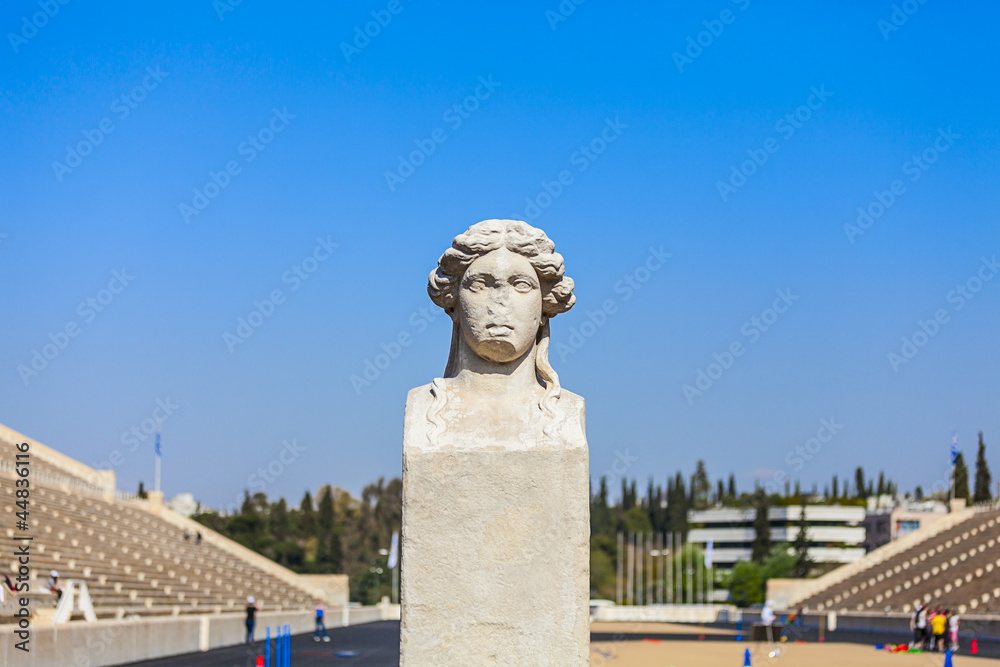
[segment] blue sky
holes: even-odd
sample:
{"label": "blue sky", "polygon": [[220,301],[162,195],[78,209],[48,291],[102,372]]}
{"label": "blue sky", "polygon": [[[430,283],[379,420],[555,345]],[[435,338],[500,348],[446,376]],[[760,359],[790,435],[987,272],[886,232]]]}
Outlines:
{"label": "blue sky", "polygon": [[[564,386],[587,398],[592,475],[627,465],[628,477],[664,479],[704,458],[713,479],[734,473],[741,487],[786,475],[823,486],[832,474],[884,468],[906,488],[942,481],[952,430],[971,459],[977,431],[984,431],[994,467],[1000,440],[997,337],[1000,291],[991,262],[1000,253],[995,8],[972,2],[906,4],[850,2],[815,6],[719,1],[667,6],[627,3],[519,2],[467,7],[413,1],[295,5],[216,2],[63,4],[16,1],[0,12],[0,128],[4,137],[0,160],[0,421],[89,464],[111,463],[126,490],[152,478],[152,439],[142,430],[163,403],[163,488],[219,507],[238,499],[247,486],[294,498],[327,482],[357,492],[368,481],[399,474],[405,392],[443,372],[451,327],[426,296],[426,276],[454,236],[482,218],[522,217],[548,231],[576,282],[577,306],[553,321],[553,361]],[[241,332],[239,318],[260,324]]]}

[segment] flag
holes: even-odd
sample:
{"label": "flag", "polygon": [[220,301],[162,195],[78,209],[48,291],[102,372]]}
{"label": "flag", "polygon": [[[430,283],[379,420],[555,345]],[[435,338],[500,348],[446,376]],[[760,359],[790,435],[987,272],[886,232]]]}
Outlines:
{"label": "flag", "polygon": [[705,565],[706,569],[711,569],[713,565],[713,560],[714,544],[713,540],[709,540],[708,539],[704,556]]}
{"label": "flag", "polygon": [[155,435],[155,443],[154,447],[155,449],[155,453],[157,457],[162,457],[161,446],[160,433],[158,429]]}
{"label": "flag", "polygon": [[387,567],[391,569],[397,566],[398,560],[398,543],[399,535],[398,531],[394,531],[391,540],[390,552],[388,558]]}
{"label": "flag", "polygon": [[951,458],[951,464],[953,467],[956,463],[958,454],[957,437],[957,430],[952,435],[952,441],[950,450]]}

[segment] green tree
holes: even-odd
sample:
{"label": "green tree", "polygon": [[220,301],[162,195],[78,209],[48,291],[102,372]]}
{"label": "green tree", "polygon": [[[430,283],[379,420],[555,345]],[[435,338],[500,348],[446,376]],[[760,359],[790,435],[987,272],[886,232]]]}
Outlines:
{"label": "green tree", "polygon": [[754,505],[756,512],[753,522],[754,536],[752,547],[752,560],[756,563],[763,563],[766,559],[770,552],[771,546],[769,511],[769,499],[764,489],[758,488],[754,496]]}
{"label": "green tree", "polygon": [[694,509],[702,510],[708,507],[708,498],[711,488],[709,479],[704,461],[699,459],[696,465],[696,470],[691,478],[691,504]]}
{"label": "green tree", "polygon": [[299,527],[302,537],[307,539],[315,536],[316,527],[315,510],[310,492],[307,490],[302,498],[299,509]]}
{"label": "green tree", "polygon": [[626,511],[635,505],[634,484],[630,487],[627,479],[623,478],[622,481],[622,493],[621,508]]}
{"label": "green tree", "polygon": [[958,452],[955,461],[953,474],[954,498],[969,500],[968,470],[962,452]]}
{"label": "green tree", "polygon": [[613,528],[610,512],[608,505],[608,490],[606,476],[601,476],[600,485],[598,494],[592,498],[591,507],[591,535],[608,535],[612,534]]}
{"label": "green tree", "polygon": [[855,472],[855,485],[857,497],[866,498],[866,483],[863,468],[859,466]]}
{"label": "green tree", "polygon": [[731,601],[736,605],[742,607],[747,607],[751,605],[764,602],[765,584],[763,566],[753,561],[741,561],[736,563],[732,569],[727,582]]}
{"label": "green tree", "polygon": [[688,506],[688,498],[683,477],[679,471],[675,477],[672,490],[672,497],[668,497],[668,509],[670,520],[670,528],[675,535],[679,535],[682,542],[686,540],[688,529],[688,522],[687,518]]}
{"label": "green tree", "polygon": [[282,498],[272,505],[270,512],[270,522],[271,533],[275,540],[282,542],[288,538],[290,533],[290,527],[289,515],[285,499]]}
{"label": "green tree", "polygon": [[736,487],[735,476],[731,473],[728,481],[727,496],[730,502],[735,502],[737,495],[737,489]]}
{"label": "green tree", "polygon": [[770,579],[775,578],[789,578],[795,575],[795,568],[796,558],[792,550],[787,543],[782,543],[774,545],[764,562],[763,567],[763,571],[765,582]]}
{"label": "green tree", "polygon": [[148,497],[147,493],[144,487],[144,483],[141,481],[139,481],[137,494],[138,498],[143,499],[147,499]]}
{"label": "green tree", "polygon": [[835,501],[839,496],[839,480],[837,475],[835,473],[832,480],[832,497]]}
{"label": "green tree", "polygon": [[977,503],[990,501],[992,498],[992,480],[986,457],[985,451],[986,447],[983,440],[983,435],[981,431],[979,434],[973,501]]}
{"label": "green tree", "polygon": [[800,510],[800,516],[798,520],[798,532],[793,545],[795,556],[794,573],[797,578],[806,578],[808,575],[813,565],[809,555],[808,523],[806,517],[806,505],[803,503]]}

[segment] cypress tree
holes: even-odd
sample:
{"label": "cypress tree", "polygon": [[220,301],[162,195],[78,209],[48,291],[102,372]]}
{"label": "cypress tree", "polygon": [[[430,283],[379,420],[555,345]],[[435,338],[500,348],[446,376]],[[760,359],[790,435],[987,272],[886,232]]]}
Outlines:
{"label": "cypress tree", "polygon": [[985,451],[986,447],[983,440],[983,435],[981,431],[979,434],[973,501],[977,503],[982,502],[989,502],[992,498],[992,491],[991,487],[992,483],[991,475],[986,458]]}
{"label": "cypress tree", "polygon": [[809,543],[807,531],[806,508],[804,502],[801,507],[801,511],[798,523],[798,533],[793,543],[796,558],[794,569],[796,578],[806,578],[811,570],[812,564],[808,551]]}
{"label": "cypress tree", "polygon": [[763,564],[770,554],[771,547],[770,522],[768,514],[769,502],[766,492],[759,487],[755,493],[754,502],[756,513],[753,521],[754,535],[752,546],[752,560],[759,564]]}
{"label": "cypress tree", "polygon": [[953,475],[954,495],[954,499],[969,499],[968,469],[964,461],[963,452],[958,452],[955,462]]}
{"label": "cypress tree", "polygon": [[316,525],[315,512],[311,495],[307,489],[300,504],[300,526],[301,536],[306,539],[316,536]]}
{"label": "cypress tree", "polygon": [[592,535],[604,534],[613,535],[610,511],[608,505],[608,490],[606,477],[602,475],[598,494],[594,498],[591,505],[591,515]]}
{"label": "cypress tree", "polygon": [[856,470],[855,475],[855,485],[857,497],[862,498],[866,498],[866,483],[863,468],[859,466]]}

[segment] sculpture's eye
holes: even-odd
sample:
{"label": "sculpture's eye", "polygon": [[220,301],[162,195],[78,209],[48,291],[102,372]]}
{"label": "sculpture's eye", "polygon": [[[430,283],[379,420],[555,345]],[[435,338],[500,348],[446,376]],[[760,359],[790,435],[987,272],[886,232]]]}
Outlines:
{"label": "sculpture's eye", "polygon": [[466,287],[469,291],[473,291],[474,292],[482,290],[486,287],[486,282],[484,278],[480,276],[481,277],[476,277],[467,282]]}
{"label": "sculpture's eye", "polygon": [[530,292],[534,289],[534,285],[529,279],[525,278],[519,278],[514,281],[513,285],[518,292],[525,293]]}

